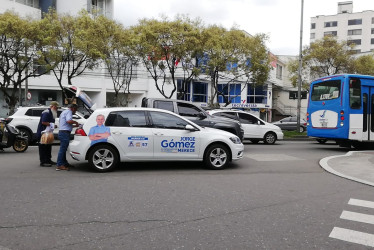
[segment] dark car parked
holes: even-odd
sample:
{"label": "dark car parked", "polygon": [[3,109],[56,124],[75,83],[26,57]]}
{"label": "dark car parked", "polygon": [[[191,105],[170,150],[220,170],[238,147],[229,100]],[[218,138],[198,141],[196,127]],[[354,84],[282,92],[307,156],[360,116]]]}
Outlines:
{"label": "dark car parked", "polygon": [[219,117],[215,117],[208,114],[205,110],[191,102],[179,100],[171,99],[163,99],[147,98],[142,99],[142,107],[146,107],[164,109],[175,113],[186,118],[203,127],[209,127],[224,130],[232,133],[238,136],[242,141],[244,136],[244,131],[239,122],[228,118]]}
{"label": "dark car parked", "polygon": [[[286,117],[288,118],[284,118],[276,122],[271,123],[278,126],[283,130],[291,130],[289,131],[297,130],[297,117]],[[302,132],[306,131],[307,124],[305,120],[304,119],[300,119],[300,128],[299,132]]]}

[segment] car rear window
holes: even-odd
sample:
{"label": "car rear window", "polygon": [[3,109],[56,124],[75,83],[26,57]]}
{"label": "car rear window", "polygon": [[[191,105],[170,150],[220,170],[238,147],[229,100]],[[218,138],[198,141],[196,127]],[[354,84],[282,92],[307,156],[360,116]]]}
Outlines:
{"label": "car rear window", "polygon": [[45,109],[28,109],[25,114],[25,115],[29,116],[40,117],[42,113]]}
{"label": "car rear window", "polygon": [[117,112],[113,112],[109,114],[106,120],[105,124],[106,126],[119,127],[146,127],[147,125],[145,113],[144,111],[119,111]]}

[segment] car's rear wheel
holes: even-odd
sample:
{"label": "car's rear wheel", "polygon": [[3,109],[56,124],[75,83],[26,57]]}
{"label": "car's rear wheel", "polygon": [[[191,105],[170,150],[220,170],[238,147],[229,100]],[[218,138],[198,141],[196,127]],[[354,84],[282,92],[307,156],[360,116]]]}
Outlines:
{"label": "car's rear wheel", "polygon": [[119,161],[119,157],[117,152],[112,146],[106,145],[96,145],[90,152],[88,157],[88,161],[90,165],[90,167],[99,172],[106,172],[111,171],[118,165]]}
{"label": "car's rear wheel", "polygon": [[229,163],[231,158],[229,149],[225,146],[220,144],[212,144],[206,151],[204,157],[204,162],[206,167],[210,169],[219,170],[226,168]]}
{"label": "car's rear wheel", "polygon": [[270,132],[269,132],[265,134],[264,139],[264,143],[267,144],[274,144],[276,142],[277,138],[275,134],[276,133]]}
{"label": "car's rear wheel", "polygon": [[305,131],[305,128],[302,126],[299,127],[299,132],[301,133]]}

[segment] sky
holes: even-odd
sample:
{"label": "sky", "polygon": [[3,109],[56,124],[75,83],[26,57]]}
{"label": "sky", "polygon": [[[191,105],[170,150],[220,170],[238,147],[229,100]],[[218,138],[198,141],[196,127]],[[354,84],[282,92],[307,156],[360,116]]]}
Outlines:
{"label": "sky", "polygon": [[[234,26],[244,30],[252,35],[262,33],[267,34],[269,38],[267,45],[272,53],[278,55],[298,55],[300,46],[301,6],[302,0],[138,0],[132,1],[118,0],[114,0],[114,19],[122,23],[125,27],[137,24],[139,19],[148,18],[160,18],[162,14],[172,19],[178,14],[186,14],[191,18],[200,18],[205,25],[214,24],[220,25],[228,29]],[[310,34],[310,18],[320,15],[337,15],[338,3],[345,1],[327,0],[304,0],[303,17],[303,35],[302,42],[303,46],[309,44]],[[353,12],[361,12],[365,10],[374,10],[374,0],[353,0]]]}

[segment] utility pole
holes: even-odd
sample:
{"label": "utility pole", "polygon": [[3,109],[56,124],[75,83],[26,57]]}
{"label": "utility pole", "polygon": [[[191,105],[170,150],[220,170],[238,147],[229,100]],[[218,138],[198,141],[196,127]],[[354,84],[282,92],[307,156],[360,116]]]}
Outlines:
{"label": "utility pole", "polygon": [[301,0],[301,17],[300,32],[300,36],[299,55],[299,59],[298,78],[298,91],[297,110],[297,131],[300,131],[300,118],[301,100],[301,85],[302,81],[301,77],[302,73],[302,46],[303,28],[303,16],[304,0]]}

